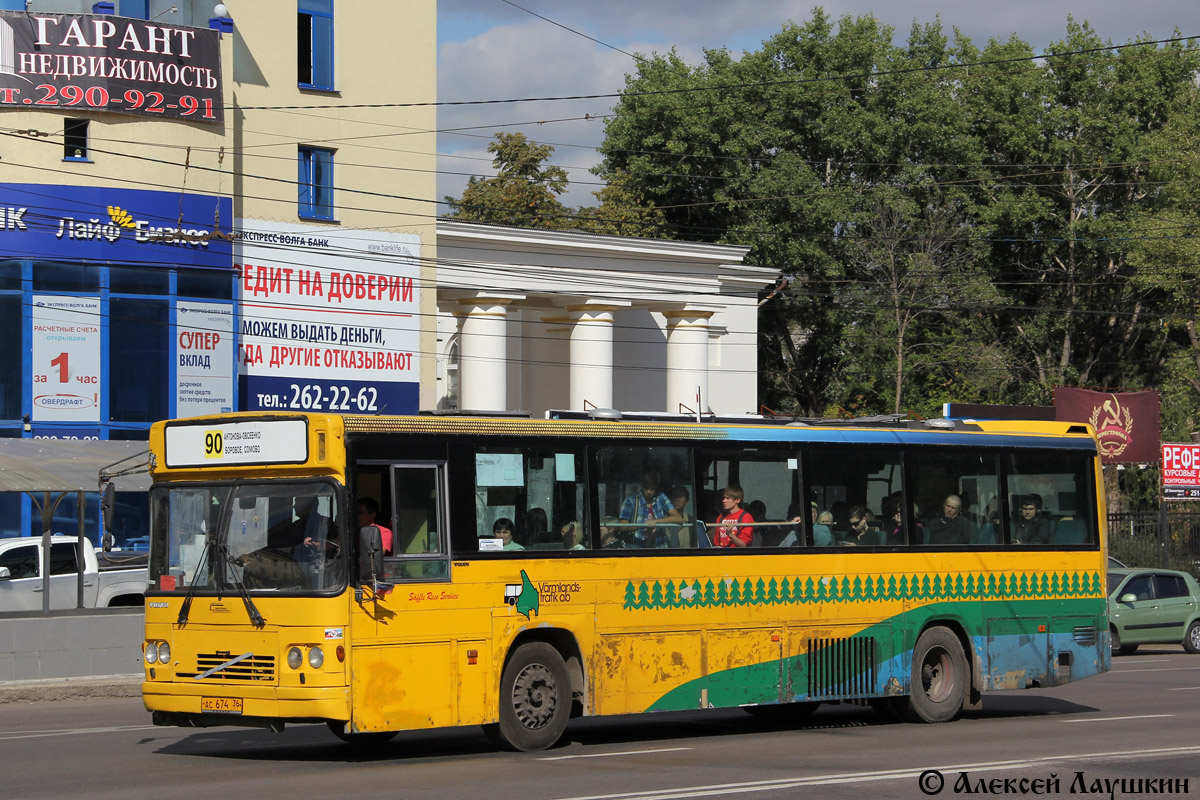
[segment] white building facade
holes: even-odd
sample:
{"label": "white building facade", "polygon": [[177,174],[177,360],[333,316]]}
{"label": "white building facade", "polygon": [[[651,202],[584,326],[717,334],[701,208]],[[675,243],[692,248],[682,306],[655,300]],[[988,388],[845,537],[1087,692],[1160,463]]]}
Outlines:
{"label": "white building facade", "polygon": [[525,411],[541,417],[547,409],[645,411],[678,414],[757,414],[757,310],[759,296],[779,279],[777,270],[743,264],[748,248],[515,228],[442,219],[438,225],[438,408],[486,411]]}

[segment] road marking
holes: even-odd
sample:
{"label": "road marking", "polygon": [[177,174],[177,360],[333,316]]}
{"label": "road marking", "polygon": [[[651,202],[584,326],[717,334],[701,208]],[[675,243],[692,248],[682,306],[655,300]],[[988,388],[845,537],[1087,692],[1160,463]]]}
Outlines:
{"label": "road marking", "polygon": [[0,733],[0,741],[75,735],[89,735],[99,733],[152,730],[158,727],[153,725],[147,726],[122,726],[76,729],[70,729]]}
{"label": "road marking", "polygon": [[1166,689],[1169,691],[1196,690],[1200,689],[1200,686],[1194,686],[1192,687],[1176,687]]}
{"label": "road marking", "polygon": [[893,770],[834,774],[737,783],[668,788],[648,791],[558,798],[557,800],[679,800],[683,798],[719,796],[813,786],[875,782],[920,777],[926,770],[934,769],[943,773],[976,772],[1025,769],[1067,761],[1092,760],[1134,760],[1142,758],[1157,758],[1167,755],[1200,755],[1200,746],[1113,752],[1081,753],[1020,760],[923,767]]}
{"label": "road marking", "polygon": [[604,753],[582,754],[540,758],[541,761],[553,761],[584,758],[596,758],[645,754],[669,752],[684,751],[693,749],[689,747],[678,747],[676,748],[667,748]]}
{"label": "road marking", "polygon": [[[1167,663],[1172,661],[1172,659],[1138,659],[1136,663],[1138,664],[1151,663]],[[1128,668],[1132,668],[1136,669],[1136,664],[1130,664]],[[1118,670],[1115,666],[1113,670]]]}
{"label": "road marking", "polygon": [[1116,721],[1153,718],[1174,717],[1174,714],[1156,714],[1154,715],[1140,715],[1103,718],[1076,719],[1068,720],[1060,720],[1065,723],[1081,723],[1107,721]]}
{"label": "road marking", "polygon": [[1193,671],[1200,670],[1200,666],[1195,667],[1162,668],[1120,670],[1122,673],[1137,674],[1148,672],[1171,671]]}

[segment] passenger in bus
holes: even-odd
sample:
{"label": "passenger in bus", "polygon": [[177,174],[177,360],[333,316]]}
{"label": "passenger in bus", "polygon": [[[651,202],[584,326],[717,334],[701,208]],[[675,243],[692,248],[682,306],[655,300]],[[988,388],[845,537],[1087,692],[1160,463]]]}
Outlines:
{"label": "passenger in bus", "polygon": [[600,529],[601,537],[601,547],[604,549],[624,549],[625,545],[623,541],[618,534],[618,530],[614,527],[619,521],[617,517],[607,516],[601,519],[601,525]]}
{"label": "passenger in bus", "polygon": [[619,517],[621,523],[645,524],[633,531],[633,547],[670,548],[669,528],[660,527],[658,523],[680,524],[682,520],[678,511],[672,506],[668,497],[659,489],[660,477],[658,471],[648,470],[643,475],[640,485],[640,490],[626,497],[623,503]]}
{"label": "passenger in bus", "polygon": [[581,550],[586,549],[583,543],[584,534],[582,524],[577,521],[571,521],[564,524],[560,529],[560,535],[562,539],[564,549],[571,550]]}
{"label": "passenger in bus", "polygon": [[716,517],[713,541],[714,546],[735,548],[748,547],[753,539],[753,516],[741,506],[745,494],[740,487],[728,486],[722,492],[722,513]]}
{"label": "passenger in bus", "polygon": [[1053,522],[1041,515],[1041,497],[1035,494],[1031,494],[1022,498],[1017,519],[1013,531],[1013,542],[1021,544],[1044,544],[1049,543],[1053,528]]}
{"label": "passenger in bus", "polygon": [[[789,520],[795,524],[779,542],[776,546],[783,547],[792,547],[799,546],[804,542],[803,522],[801,514],[802,505],[798,503],[793,503],[789,505],[787,516]],[[818,507],[814,501],[810,506],[810,521],[815,522]]]}
{"label": "passenger in bus", "polygon": [[370,497],[363,497],[357,501],[357,522],[359,529],[375,524],[379,529],[381,534],[384,555],[392,555],[393,545],[393,532],[377,520],[379,505],[375,499]]}
{"label": "passenger in bus", "polygon": [[690,548],[694,546],[693,539],[693,530],[695,519],[688,510],[688,506],[690,499],[690,492],[686,487],[678,485],[671,488],[667,493],[672,506],[680,515],[681,521],[675,539],[674,545],[681,548]]}
{"label": "passenger in bus", "polygon": [[969,545],[971,534],[970,522],[961,514],[962,508],[962,499],[957,495],[951,494],[946,497],[944,501],[941,514],[935,516],[929,520],[929,533],[928,540],[929,544]]}
{"label": "passenger in bus", "polygon": [[898,546],[907,544],[903,526],[903,514],[902,501],[897,492],[885,499],[883,509],[883,525],[881,529],[884,536],[883,543],[890,546]]}
{"label": "passenger in bus", "polygon": [[834,522],[834,515],[830,510],[826,510],[819,513],[813,527],[814,531],[814,546],[832,546],[834,542],[834,538],[832,530]]}
{"label": "passenger in bus", "polygon": [[546,511],[539,507],[529,508],[525,515],[523,534],[519,542],[527,546],[554,538],[549,529],[549,520]]}
{"label": "passenger in bus", "polygon": [[508,551],[525,550],[524,546],[514,540],[513,536],[515,528],[511,519],[502,517],[497,519],[493,526],[493,537],[502,539],[502,549]]}
{"label": "passenger in bus", "polygon": [[843,542],[844,545],[854,546],[872,544],[876,543],[873,533],[869,528],[869,513],[866,507],[860,504],[852,506],[849,513],[849,529]]}

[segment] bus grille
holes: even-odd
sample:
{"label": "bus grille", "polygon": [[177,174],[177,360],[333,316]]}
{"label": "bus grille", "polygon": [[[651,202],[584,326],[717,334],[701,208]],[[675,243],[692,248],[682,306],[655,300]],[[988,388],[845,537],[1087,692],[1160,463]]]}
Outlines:
{"label": "bus grille", "polygon": [[1083,646],[1094,646],[1098,640],[1097,628],[1094,626],[1083,626],[1073,628],[1073,637],[1076,644]]}
{"label": "bus grille", "polygon": [[837,639],[819,638],[808,640],[808,695],[813,700],[865,697],[875,694],[876,672],[875,650],[876,642],[874,637]]}
{"label": "bus grille", "polygon": [[[223,681],[250,682],[264,681],[273,682],[276,678],[275,658],[271,656],[261,656],[253,655],[207,676],[204,680]],[[196,672],[178,672],[177,677],[194,678],[230,660],[234,656],[227,652],[196,655]]]}

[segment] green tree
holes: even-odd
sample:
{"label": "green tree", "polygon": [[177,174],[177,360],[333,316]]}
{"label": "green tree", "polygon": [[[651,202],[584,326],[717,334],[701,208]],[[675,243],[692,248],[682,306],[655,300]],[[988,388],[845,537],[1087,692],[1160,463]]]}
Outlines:
{"label": "green tree", "polygon": [[543,163],[555,152],[553,146],[532,142],[520,133],[499,133],[486,149],[495,156],[493,163],[498,175],[491,178],[471,177],[460,199],[446,196],[445,200],[452,210],[448,217],[534,228],[560,228],[573,226],[572,215],[557,198],[567,189],[568,179],[564,169]]}

